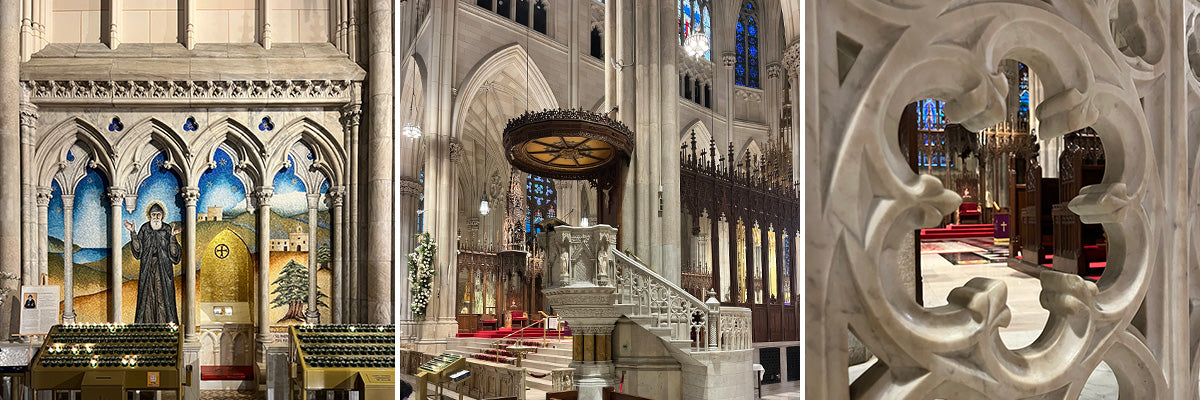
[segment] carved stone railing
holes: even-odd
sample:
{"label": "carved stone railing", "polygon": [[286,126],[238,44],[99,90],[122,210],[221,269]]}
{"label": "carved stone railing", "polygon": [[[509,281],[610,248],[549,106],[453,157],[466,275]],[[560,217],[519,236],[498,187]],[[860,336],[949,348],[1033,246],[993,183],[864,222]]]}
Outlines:
{"label": "carved stone railing", "polygon": [[719,346],[720,350],[743,350],[752,348],[752,324],[751,326],[752,313],[750,309],[738,307],[722,307],[720,310],[718,324],[720,328],[718,332]]}
{"label": "carved stone railing", "polygon": [[[504,365],[497,365],[484,363],[468,359],[466,369],[471,372],[470,378],[462,382],[449,384],[446,388],[460,394],[474,398],[484,398],[514,396],[521,400],[525,400],[525,369]],[[397,361],[400,374],[415,375],[420,372],[419,367],[425,363],[433,359],[434,355],[422,353],[418,351],[401,348]],[[569,383],[572,369],[567,369],[567,378]]]}
{"label": "carved stone railing", "polygon": [[469,378],[461,382],[448,384],[447,388],[459,394],[478,399],[500,397],[515,397],[520,400],[525,400],[526,374],[525,369],[506,365],[497,365],[479,362],[467,359],[467,369],[472,374]]}
{"label": "carved stone railing", "polygon": [[[587,227],[558,226],[552,231],[538,234],[538,247],[545,250],[544,291],[547,301],[571,328],[575,343],[595,343],[595,347],[576,347],[573,353],[571,383],[578,391],[580,400],[602,399],[605,388],[616,386],[619,382],[609,349],[615,324],[623,315],[701,364],[726,363],[722,357],[703,357],[699,355],[724,350],[746,350],[750,348],[751,328],[751,310],[743,308],[723,308],[710,289],[707,301],[701,301],[671,281],[661,276],[633,257],[617,250],[617,230],[606,224]],[[712,365],[705,379],[713,379],[729,368],[750,369],[746,359],[739,361],[729,361],[728,367]],[[705,398],[728,398],[723,395],[711,395]]]}
{"label": "carved stone railing", "polygon": [[574,380],[573,375],[575,371],[573,368],[560,368],[550,371],[550,380],[552,388],[551,392],[560,392],[574,389]]}
{"label": "carved stone railing", "polygon": [[717,327],[720,305],[716,302],[706,303],[692,296],[675,284],[654,272],[630,256],[613,249],[612,253],[616,260],[616,282],[618,303],[633,308],[630,317],[654,317],[654,327],[663,328],[670,328],[670,339],[677,341],[690,340],[692,350],[699,351],[718,348],[717,338],[710,333],[719,331]]}

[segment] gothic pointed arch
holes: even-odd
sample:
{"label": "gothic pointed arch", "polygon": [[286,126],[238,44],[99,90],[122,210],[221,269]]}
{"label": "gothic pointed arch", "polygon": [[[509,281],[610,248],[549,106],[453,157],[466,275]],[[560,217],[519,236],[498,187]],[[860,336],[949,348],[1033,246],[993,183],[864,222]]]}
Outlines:
{"label": "gothic pointed arch", "polygon": [[112,182],[115,170],[113,161],[115,153],[111,145],[103,135],[91,124],[80,118],[71,118],[51,128],[47,132],[39,141],[36,147],[35,162],[38,167],[36,185],[49,187],[56,174],[61,167],[61,163],[67,161],[68,155],[72,148],[77,146],[84,150],[88,153],[91,165],[108,177]]}
{"label": "gothic pointed arch", "polygon": [[119,155],[117,164],[118,180],[131,192],[135,193],[145,177],[149,175],[147,164],[159,153],[165,153],[166,157],[163,167],[177,174],[182,184],[194,183],[190,169],[191,150],[186,143],[170,125],[156,118],[147,118],[132,125],[116,143],[115,148]]}
{"label": "gothic pointed arch", "polygon": [[246,186],[247,191],[256,187],[265,185],[264,160],[266,156],[264,144],[247,126],[231,118],[221,118],[210,124],[194,141],[198,145],[196,150],[199,157],[195,164],[192,173],[197,179],[207,171],[214,168],[215,156],[218,149],[224,150],[231,158],[235,164],[234,173]]}
{"label": "gothic pointed arch", "polygon": [[738,159],[740,163],[744,166],[749,162],[756,159],[761,159],[763,152],[756,139],[750,139]]}
{"label": "gothic pointed arch", "polygon": [[[711,159],[721,152],[720,147],[715,145],[712,141],[713,137],[710,130],[703,121],[696,119],[686,126],[680,133],[680,144],[683,149],[685,154],[691,154],[692,146],[695,146],[696,157],[701,157],[701,152],[705,153],[705,157]],[[716,152],[710,151],[710,144],[716,147]],[[694,144],[693,141],[693,133],[694,135]]]}
{"label": "gothic pointed arch", "polygon": [[265,164],[265,179],[271,179],[275,173],[285,168],[288,156],[297,143],[303,143],[311,148],[313,158],[312,167],[321,171],[329,181],[330,187],[344,185],[344,178],[341,173],[344,169],[346,156],[338,141],[323,126],[309,118],[305,117],[287,124],[276,137],[272,138],[266,145],[268,157]]}
{"label": "gothic pointed arch", "polygon": [[460,86],[454,109],[454,137],[461,137],[463,128],[468,117],[471,104],[485,87],[502,75],[506,75],[511,80],[528,86],[518,86],[512,89],[519,89],[520,94],[527,94],[528,110],[536,110],[558,108],[558,103],[552,90],[538,66],[529,56],[526,50],[517,43],[498,50],[487,56],[468,73],[464,84]]}

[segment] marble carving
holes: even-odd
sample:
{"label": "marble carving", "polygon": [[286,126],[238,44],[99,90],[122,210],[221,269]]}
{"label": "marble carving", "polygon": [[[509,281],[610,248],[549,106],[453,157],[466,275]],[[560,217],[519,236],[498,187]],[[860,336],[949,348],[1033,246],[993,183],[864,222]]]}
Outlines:
{"label": "marble carving", "polygon": [[[1189,221],[1197,203],[1188,189],[1197,140],[1188,136],[1188,103],[1197,100],[1197,76],[1186,69],[1194,57],[1196,1],[1101,0],[1092,2],[990,1],[984,2],[847,0],[822,2],[808,8],[806,144],[807,230],[806,257],[806,361],[808,398],[919,399],[936,398],[1077,399],[1091,373],[1103,362],[1114,370],[1122,399],[1192,399],[1197,397],[1197,356],[1189,306],[1189,262]],[[898,284],[898,254],[904,236],[919,228],[932,226],[957,208],[962,199],[932,176],[913,174],[900,154],[896,128],[905,105],[923,98],[944,100],[946,118],[975,132],[1001,121],[1008,87],[998,62],[1005,59],[1021,61],[1038,74],[1047,96],[1037,109],[1042,140],[1089,126],[1101,134],[1108,159],[1102,183],[1084,188],[1069,206],[1086,223],[1102,223],[1110,239],[1108,268],[1097,284],[1063,273],[1042,272],[1041,304],[1051,315],[1039,339],[1025,348],[1010,349],[999,339],[998,330],[1010,323],[1007,287],[997,280],[979,277],[952,291],[945,307],[922,308]],[[849,328],[880,360],[851,384],[848,378],[845,329]],[[1148,323],[1133,323],[1140,309]],[[796,54],[789,49],[788,66]]]}

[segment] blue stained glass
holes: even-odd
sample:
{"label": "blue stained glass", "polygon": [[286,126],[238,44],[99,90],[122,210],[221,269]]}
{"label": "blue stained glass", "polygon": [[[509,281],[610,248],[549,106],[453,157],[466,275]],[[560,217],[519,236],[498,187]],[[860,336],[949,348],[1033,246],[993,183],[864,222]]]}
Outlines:
{"label": "blue stained glass", "polygon": [[735,73],[735,84],[750,87],[759,87],[759,65],[757,45],[757,13],[752,0],[743,1],[743,6],[736,22],[735,43],[736,64]]}
{"label": "blue stained glass", "polygon": [[533,234],[531,224],[539,222],[546,218],[556,216],[555,206],[556,201],[555,191],[553,187],[553,181],[548,179],[530,174],[527,178],[527,232],[531,235]]}

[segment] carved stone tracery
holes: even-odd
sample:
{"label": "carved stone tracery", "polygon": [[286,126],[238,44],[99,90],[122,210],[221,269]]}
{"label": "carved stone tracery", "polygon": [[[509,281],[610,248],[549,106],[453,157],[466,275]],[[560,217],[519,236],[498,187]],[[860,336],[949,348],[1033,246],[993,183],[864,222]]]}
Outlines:
{"label": "carved stone tracery", "polygon": [[[906,2],[902,11],[897,2],[855,0],[828,4],[813,17],[821,59],[806,62],[822,76],[809,110],[825,110],[820,121],[808,121],[811,135],[837,142],[822,151],[820,167],[808,169],[808,193],[827,193],[807,207],[809,231],[832,232],[831,237],[809,237],[806,283],[810,325],[817,321],[821,333],[808,333],[809,370],[807,397],[835,399],[852,397],[846,386],[846,324],[880,360],[854,385],[856,398],[956,398],[960,397],[1065,398],[1076,395],[1102,360],[1117,374],[1122,398],[1181,398],[1179,392],[1195,392],[1196,374],[1180,370],[1174,359],[1190,349],[1146,338],[1184,329],[1186,321],[1165,319],[1140,330],[1129,323],[1145,303],[1149,315],[1166,315],[1161,308],[1182,307],[1168,294],[1180,291],[1176,269],[1163,267],[1172,230],[1157,227],[1171,219],[1164,210],[1175,200],[1170,188],[1145,182],[1162,182],[1161,170],[1148,161],[1161,159],[1156,149],[1171,148],[1179,133],[1163,120],[1173,112],[1147,112],[1147,106],[1171,104],[1165,91],[1144,83],[1166,78],[1172,69],[1160,67],[1168,24],[1158,1],[1118,0],[1110,7],[1077,7],[1050,1],[1034,12],[1024,2],[1012,1],[960,4],[949,10],[943,2]],[[894,144],[895,114],[914,99],[933,97],[946,100],[946,119],[974,132],[995,124],[1005,115],[1006,79],[996,74],[996,60],[1014,59],[1037,71],[1048,100],[1037,107],[1041,140],[1091,126],[1105,142],[1107,171],[1102,182],[1087,188],[1068,206],[1086,223],[1103,223],[1109,234],[1109,264],[1099,286],[1076,275],[1041,271],[1042,305],[1051,314],[1040,339],[1021,349],[1009,349],[998,340],[999,329],[1011,323],[1007,289],[1001,281],[977,277],[950,292],[948,307],[922,308],[895,281],[895,245],[917,228],[935,226],[962,201],[935,178],[891,165],[900,156]],[[795,76],[798,72],[796,43],[785,54],[784,63]],[[1113,21],[1114,35],[1092,29],[1093,21]],[[826,182],[868,182],[840,191]],[[886,20],[858,24],[867,13]],[[1166,145],[1150,145],[1161,129]],[[1168,382],[1168,377],[1189,376],[1187,382]]]}

